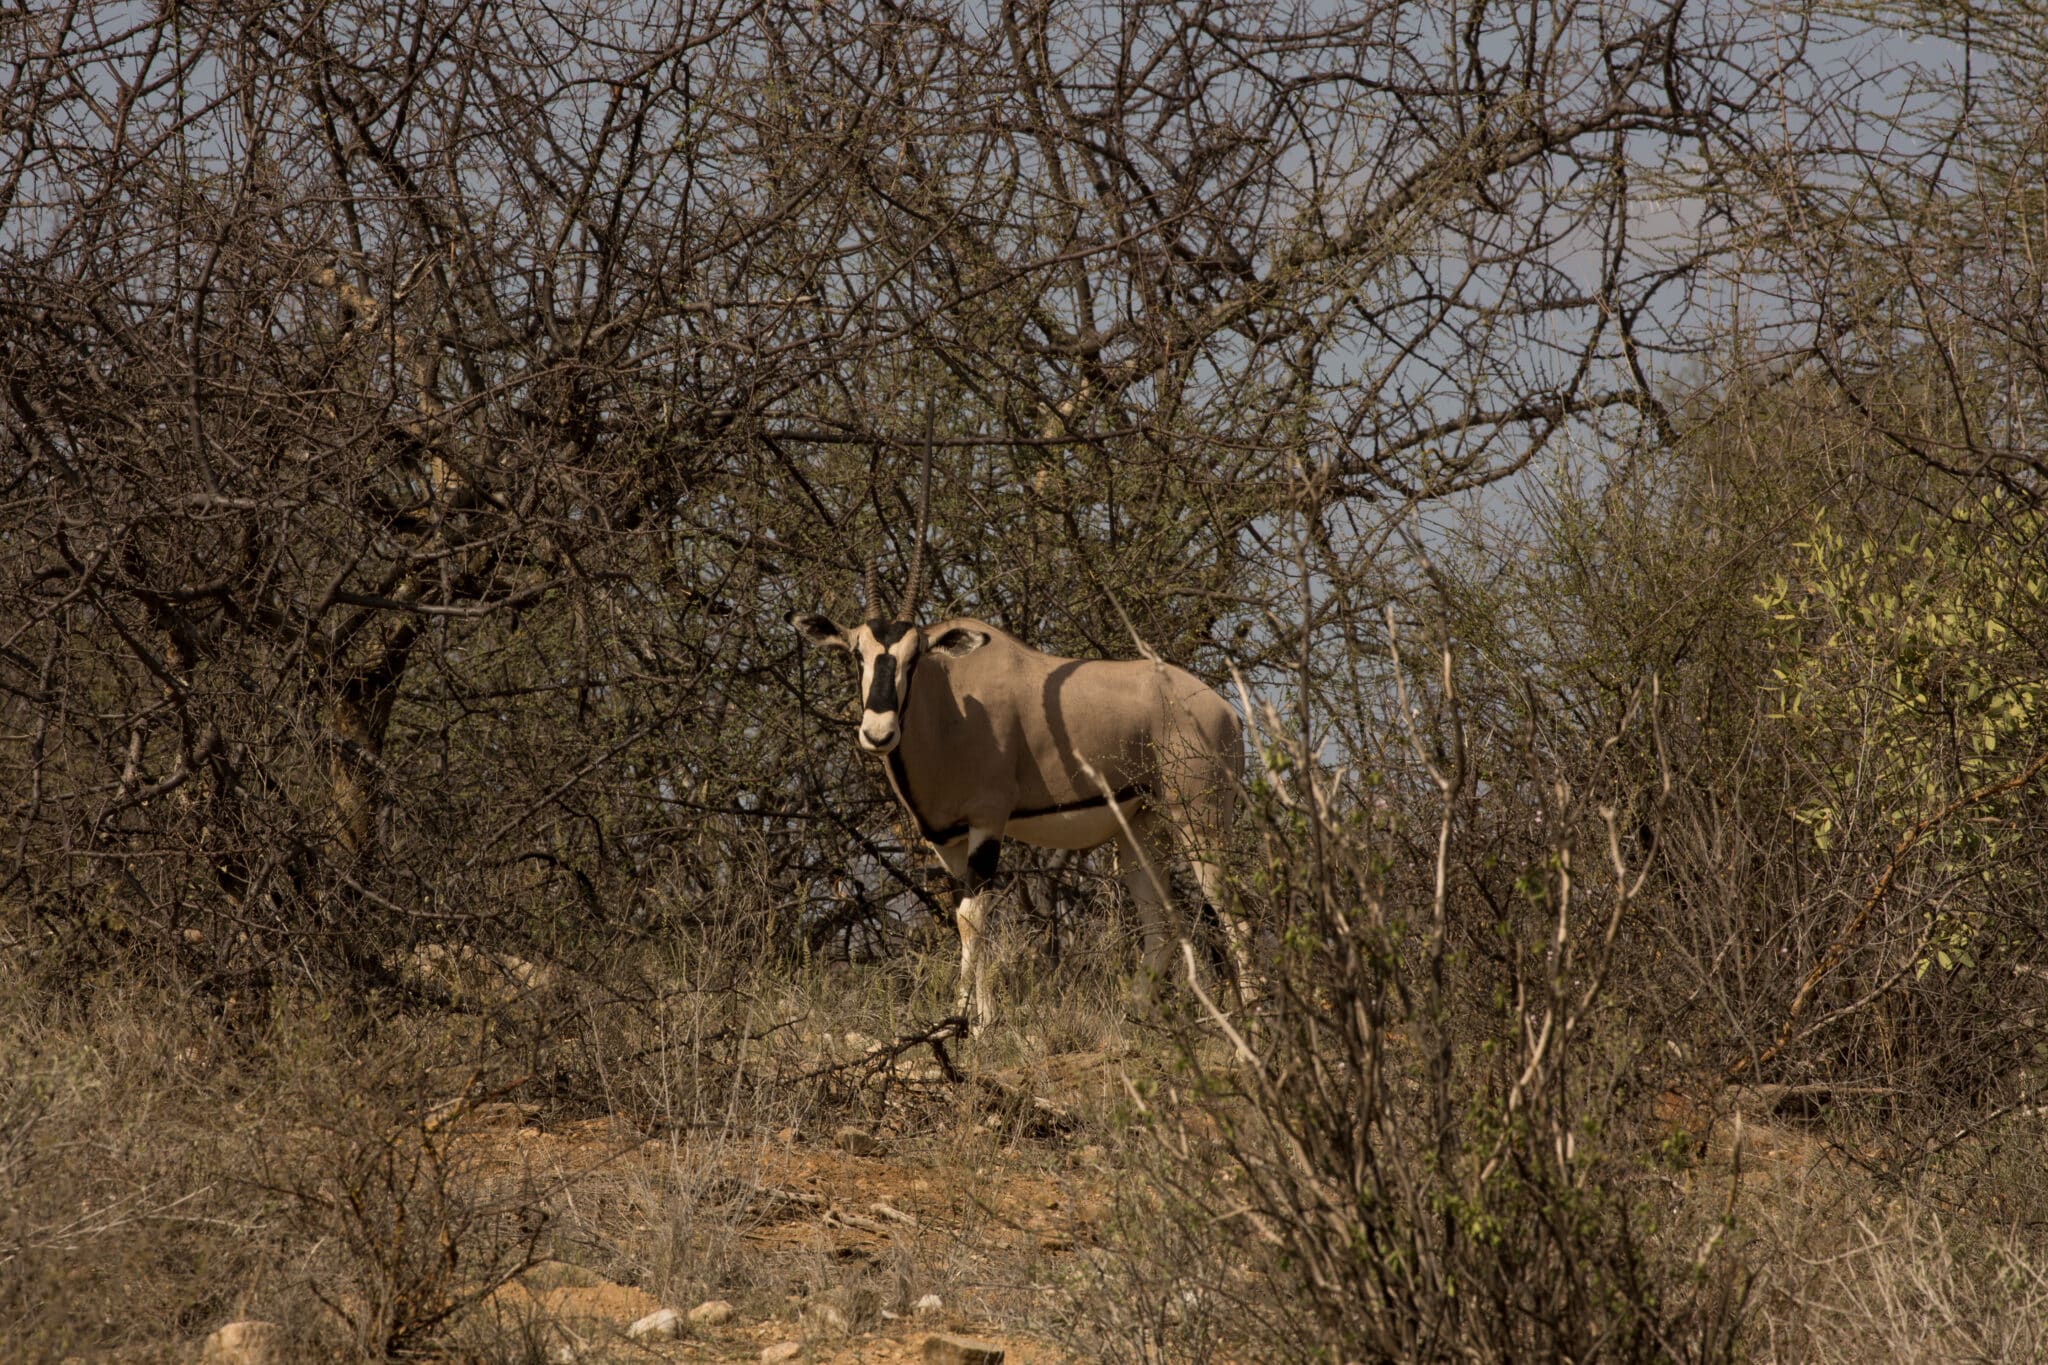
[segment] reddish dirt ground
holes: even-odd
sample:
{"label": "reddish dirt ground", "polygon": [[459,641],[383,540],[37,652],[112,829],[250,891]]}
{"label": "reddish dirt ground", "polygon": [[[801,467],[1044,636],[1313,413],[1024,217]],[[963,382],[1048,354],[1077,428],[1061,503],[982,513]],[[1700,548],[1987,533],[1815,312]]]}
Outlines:
{"label": "reddish dirt ground", "polygon": [[[1014,1365],[1046,1365],[1075,1358],[1022,1323],[1099,1239],[1112,1193],[1100,1153],[1059,1135],[1021,1136],[1033,1114],[992,1117],[968,1101],[896,1132],[878,1123],[881,1150],[869,1156],[842,1151],[831,1134],[783,1130],[767,1140],[726,1139],[694,1149],[674,1140],[648,1139],[606,1118],[546,1126],[518,1105],[485,1106],[457,1119],[476,1159],[474,1177],[485,1182],[537,1180],[559,1184],[561,1201],[589,1226],[630,1225],[635,1191],[688,1188],[721,1211],[720,1251],[759,1267],[755,1281],[774,1281],[776,1266],[816,1281],[819,1267],[844,1268],[843,1283],[888,1276],[890,1266],[947,1267],[964,1288],[942,1294],[943,1308],[915,1313],[906,1292],[894,1303],[886,1291],[831,1319],[844,1297],[722,1293],[737,1309],[732,1321],[717,1327],[692,1326],[677,1340],[649,1344],[626,1339],[625,1327],[660,1308],[691,1309],[581,1265],[544,1264],[493,1296],[486,1313],[499,1331],[562,1344],[583,1360],[743,1361],[785,1340],[802,1344],[801,1362],[922,1362],[924,1340],[934,1332],[958,1333],[1000,1346]],[[1051,1058],[1026,1077],[1005,1073],[995,1084],[1011,1096],[1058,1093],[1063,1103],[1112,1080],[1103,1058]]]}

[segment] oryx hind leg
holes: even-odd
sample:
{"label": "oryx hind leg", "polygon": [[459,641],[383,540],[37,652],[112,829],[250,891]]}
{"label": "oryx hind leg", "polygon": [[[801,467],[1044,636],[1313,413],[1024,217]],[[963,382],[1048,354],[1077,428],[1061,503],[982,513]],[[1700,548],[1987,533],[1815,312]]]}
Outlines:
{"label": "oryx hind leg", "polygon": [[1142,1009],[1150,1006],[1159,983],[1171,972],[1173,945],[1169,921],[1168,864],[1163,860],[1167,846],[1143,820],[1117,836],[1117,852],[1120,875],[1139,918],[1143,947],[1138,975],[1132,986],[1132,1004]]}
{"label": "oryx hind leg", "polygon": [[[994,1011],[984,939],[990,888],[1000,862],[1001,834],[995,830],[971,829],[966,839],[937,850],[950,875],[961,884],[961,895],[954,915],[962,949],[954,1012],[970,1018],[970,1025],[979,1031],[993,1021]],[[969,1017],[970,987],[975,1013]]]}
{"label": "oryx hind leg", "polygon": [[1205,902],[1205,909],[1214,916],[1223,933],[1232,988],[1240,1008],[1248,1008],[1255,1002],[1249,962],[1250,924],[1240,913],[1220,864],[1192,858],[1190,864]]}
{"label": "oryx hind leg", "polygon": [[[1160,824],[1172,835],[1197,882],[1203,900],[1196,921],[1208,963],[1217,978],[1226,985],[1240,1010],[1252,1003],[1253,980],[1250,971],[1251,929],[1224,869],[1237,803],[1238,765],[1218,755],[1186,755],[1188,760],[1176,768],[1160,813]],[[1206,921],[1213,921],[1213,935]]]}

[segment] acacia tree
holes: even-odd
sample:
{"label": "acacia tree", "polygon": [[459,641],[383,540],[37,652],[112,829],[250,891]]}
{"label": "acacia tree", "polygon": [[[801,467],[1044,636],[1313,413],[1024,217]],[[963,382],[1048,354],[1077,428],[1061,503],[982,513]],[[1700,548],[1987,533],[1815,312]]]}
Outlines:
{"label": "acacia tree", "polygon": [[1258,674],[1356,606],[1339,592],[1280,629],[1262,608],[1314,576],[1272,539],[1289,524],[1357,569],[1399,510],[1521,470],[1573,423],[1650,410],[1653,356],[1694,345],[1683,289],[1715,249],[1643,229],[1637,197],[1688,147],[1747,119],[1767,81],[1745,19],[1668,4],[1512,10],[1483,5],[1005,4],[977,10],[706,1],[602,16],[504,4],[48,7],[16,19],[0,177],[8,599],[0,629],[13,897],[58,925],[108,923],[216,961],[356,963],[464,916],[522,934],[740,883],[739,848],[788,905],[900,863],[870,773],[818,764],[816,730],[838,723],[836,686],[794,670],[782,609],[847,591],[873,556],[907,557],[917,432],[936,416],[935,594],[1059,648],[1121,651],[1130,631],[1211,670],[1227,643]]}

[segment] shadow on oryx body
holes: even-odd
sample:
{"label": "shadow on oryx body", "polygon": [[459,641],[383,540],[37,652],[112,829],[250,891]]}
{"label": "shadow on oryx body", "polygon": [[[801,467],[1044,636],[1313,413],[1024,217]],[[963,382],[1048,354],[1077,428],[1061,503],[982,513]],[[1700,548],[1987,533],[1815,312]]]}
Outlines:
{"label": "shadow on oryx body", "polygon": [[[1080,850],[1116,841],[1123,879],[1140,913],[1146,945],[1141,997],[1168,968],[1171,945],[1165,921],[1167,851],[1185,856],[1225,931],[1238,984],[1247,984],[1244,928],[1226,905],[1220,863],[1242,778],[1243,754],[1240,718],[1216,692],[1181,668],[1150,661],[1073,660],[1040,653],[988,622],[962,617],[926,627],[883,617],[870,571],[867,586],[869,620],[844,628],[821,615],[792,613],[787,620],[813,644],[846,649],[859,664],[862,708],[858,744],[884,760],[893,791],[964,892],[956,912],[962,954],[957,1009],[966,1015],[971,981],[978,1024],[994,1017],[985,955],[979,951],[989,884],[1005,837],[1040,847]],[[919,591],[921,538],[900,617],[908,617]]]}

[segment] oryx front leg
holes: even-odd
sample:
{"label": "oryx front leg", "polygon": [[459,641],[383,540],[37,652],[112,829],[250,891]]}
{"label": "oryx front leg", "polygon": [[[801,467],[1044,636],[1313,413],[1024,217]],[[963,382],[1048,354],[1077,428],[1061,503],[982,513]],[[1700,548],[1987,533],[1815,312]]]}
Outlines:
{"label": "oryx front leg", "polygon": [[[990,890],[1000,861],[1001,836],[994,831],[972,830],[965,841],[939,851],[950,873],[962,884],[962,894],[956,909],[956,924],[962,947],[955,1007],[956,1014],[967,1016],[976,1032],[993,1022],[994,1008],[988,977],[988,953],[984,940]],[[970,988],[975,1012],[969,1017]]]}

